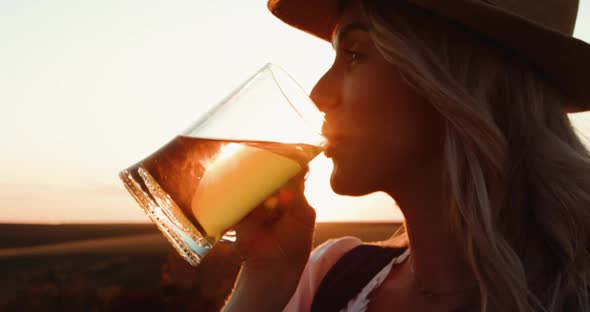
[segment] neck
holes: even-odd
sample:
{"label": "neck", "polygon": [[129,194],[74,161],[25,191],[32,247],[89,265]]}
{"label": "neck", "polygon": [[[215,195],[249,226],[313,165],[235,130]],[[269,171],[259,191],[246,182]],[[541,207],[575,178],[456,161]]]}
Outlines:
{"label": "neck", "polygon": [[[429,170],[425,167],[422,174],[414,174],[408,179],[402,179],[402,185],[391,191],[390,195],[395,199],[405,218],[405,223],[411,251],[410,264],[413,268],[413,273],[419,288],[435,294],[440,293],[450,293],[467,289],[475,284],[473,276],[468,268],[461,243],[452,230],[450,223],[448,197],[443,188],[440,169]],[[436,169],[442,166],[431,166]]]}

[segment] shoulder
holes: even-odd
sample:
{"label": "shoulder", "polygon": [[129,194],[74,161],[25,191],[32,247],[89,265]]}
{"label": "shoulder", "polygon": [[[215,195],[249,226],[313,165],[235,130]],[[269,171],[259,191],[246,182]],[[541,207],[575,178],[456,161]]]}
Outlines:
{"label": "shoulder", "polygon": [[335,239],[330,239],[318,246],[312,251],[304,272],[308,280],[314,291],[327,273],[336,262],[345,254],[357,246],[361,245],[363,243],[359,238],[348,236]]}
{"label": "shoulder", "polygon": [[350,236],[334,239],[330,239],[315,248],[312,252],[310,256],[309,263],[316,263],[321,262],[326,263],[332,265],[343,255],[357,246],[363,243],[359,238]]}
{"label": "shoulder", "polygon": [[363,243],[359,238],[347,236],[335,239],[330,239],[319,245],[313,250],[302,274],[296,291],[284,311],[310,311],[311,303],[319,285],[329,270],[342,256],[355,247]]}

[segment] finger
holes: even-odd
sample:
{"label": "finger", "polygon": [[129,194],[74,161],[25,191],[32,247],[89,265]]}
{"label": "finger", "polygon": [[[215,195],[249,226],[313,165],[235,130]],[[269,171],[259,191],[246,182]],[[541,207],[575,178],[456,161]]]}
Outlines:
{"label": "finger", "polygon": [[303,192],[305,188],[305,182],[308,176],[309,172],[309,168],[310,167],[306,166],[299,171],[297,175],[290,179],[289,184],[290,185],[295,187],[295,189],[301,191],[299,192]]}
{"label": "finger", "polygon": [[237,235],[245,237],[249,236],[263,224],[267,218],[266,214],[267,214],[264,208],[260,206],[257,207],[245,217],[236,225],[232,229],[236,231]]}
{"label": "finger", "polygon": [[316,212],[310,205],[306,204],[302,204],[295,207],[291,207],[288,213],[286,213],[287,216],[303,226],[308,227],[314,227],[316,218]]}
{"label": "finger", "polygon": [[233,229],[245,236],[250,235],[261,226],[271,224],[280,219],[288,211],[294,211],[305,210],[295,214],[295,217],[301,219],[301,223],[308,224],[311,220],[315,220],[315,212],[308,204],[303,192],[304,188],[305,178],[308,172],[308,168],[306,165],[298,174],[291,179],[282,187],[260,204],[234,227]]}
{"label": "finger", "polygon": [[305,197],[303,192],[288,190],[294,192],[290,194],[290,202],[283,201],[281,204],[282,212],[285,216],[294,220],[303,225],[308,227],[312,226],[315,222],[316,214],[315,210],[309,204]]}
{"label": "finger", "polygon": [[288,190],[293,192],[290,203],[286,204],[288,210],[288,214],[294,218],[302,223],[307,225],[315,223],[316,213],[314,209],[309,204],[306,198],[304,193],[305,189],[305,180],[307,177],[309,168],[306,166],[300,173],[291,180],[292,184]]}

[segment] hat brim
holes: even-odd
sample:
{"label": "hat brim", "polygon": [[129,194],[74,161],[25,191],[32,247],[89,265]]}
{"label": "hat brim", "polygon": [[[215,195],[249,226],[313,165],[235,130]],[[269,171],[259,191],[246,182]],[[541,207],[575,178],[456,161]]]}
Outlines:
{"label": "hat brim", "polygon": [[[590,80],[590,44],[565,34],[542,26],[522,17],[497,8],[482,1],[464,0],[443,1],[437,0],[406,0],[410,3],[442,17],[448,18],[510,50],[517,55],[527,60],[534,66],[559,90],[569,99],[566,108],[568,112],[577,112],[590,110],[590,88],[588,84]],[[338,0],[269,0],[267,5],[270,11],[281,20],[290,25],[327,41],[331,41],[332,33],[338,20]]]}

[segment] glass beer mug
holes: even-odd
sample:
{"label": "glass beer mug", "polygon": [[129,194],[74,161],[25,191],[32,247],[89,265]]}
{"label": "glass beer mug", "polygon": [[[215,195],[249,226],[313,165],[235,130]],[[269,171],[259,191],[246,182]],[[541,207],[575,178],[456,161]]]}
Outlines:
{"label": "glass beer mug", "polygon": [[228,231],[255,208],[284,185],[321,152],[325,140],[321,134],[323,116],[306,94],[290,76],[276,65],[267,64],[226,98],[199,119],[186,130],[157,151],[119,174],[125,186],[151,220],[185,260],[195,267],[207,253],[218,241],[235,241],[235,233]]}

